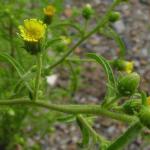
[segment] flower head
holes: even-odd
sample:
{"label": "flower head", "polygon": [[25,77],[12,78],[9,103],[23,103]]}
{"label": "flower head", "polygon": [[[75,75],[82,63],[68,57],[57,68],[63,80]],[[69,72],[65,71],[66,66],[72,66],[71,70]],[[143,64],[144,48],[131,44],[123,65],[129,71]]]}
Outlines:
{"label": "flower head", "polygon": [[50,16],[50,17],[54,15],[56,11],[55,7],[52,5],[48,5],[47,7],[43,9],[44,13],[46,16]]}
{"label": "flower head", "polygon": [[127,61],[125,67],[125,72],[130,73],[133,71],[134,62],[132,60],[131,62]]}
{"label": "flower head", "polygon": [[42,21],[35,19],[28,19],[24,20],[24,25],[21,25],[19,26],[20,34],[24,41],[29,42],[38,42],[42,39],[44,38],[46,26]]}

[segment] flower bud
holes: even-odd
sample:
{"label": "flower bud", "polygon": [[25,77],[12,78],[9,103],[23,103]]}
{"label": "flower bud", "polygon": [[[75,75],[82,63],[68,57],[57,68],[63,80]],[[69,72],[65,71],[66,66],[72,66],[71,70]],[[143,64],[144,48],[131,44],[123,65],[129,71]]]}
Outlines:
{"label": "flower bud", "polygon": [[113,61],[112,64],[113,68],[117,69],[119,71],[123,71],[127,73],[131,73],[133,70],[134,64],[135,63],[131,61],[130,63],[130,61],[126,61],[121,59],[117,59]]}
{"label": "flower bud", "polygon": [[52,5],[48,5],[47,7],[43,9],[44,15],[44,21],[43,22],[48,25],[51,24],[52,20],[53,17],[56,11],[55,7]]}
{"label": "flower bud", "polygon": [[109,20],[110,22],[114,22],[118,21],[121,17],[120,13],[118,12],[111,12],[109,16]]}
{"label": "flower bud", "polygon": [[134,99],[127,101],[123,106],[123,111],[128,114],[131,115],[132,115],[136,112],[139,112],[141,108],[142,104],[141,99]]}
{"label": "flower bud", "polygon": [[143,106],[141,109],[140,113],[139,114],[139,118],[142,124],[149,128],[150,130],[150,107],[148,106]]}
{"label": "flower bud", "polygon": [[119,79],[118,84],[118,91],[120,96],[130,96],[134,94],[134,93],[137,89],[139,85],[140,80],[140,76],[136,73],[129,73],[131,74],[127,74]]}
{"label": "flower bud", "polygon": [[89,20],[90,19],[92,14],[93,14],[93,10],[90,4],[86,4],[82,11],[82,16],[87,20]]}

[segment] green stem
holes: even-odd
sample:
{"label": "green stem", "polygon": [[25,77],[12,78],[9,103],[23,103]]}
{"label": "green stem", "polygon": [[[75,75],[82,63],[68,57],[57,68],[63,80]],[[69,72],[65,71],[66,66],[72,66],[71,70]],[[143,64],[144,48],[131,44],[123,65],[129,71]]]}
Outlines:
{"label": "green stem", "polygon": [[34,100],[35,102],[38,98],[38,93],[40,85],[40,81],[42,66],[42,56],[39,52],[39,54],[37,54],[37,70],[38,68],[35,82],[34,96]]}
{"label": "green stem", "polygon": [[122,150],[124,147],[126,145],[130,142],[141,132],[142,128],[142,126],[140,122],[137,122],[135,123],[122,135],[108,147],[107,150]]}
{"label": "green stem", "polygon": [[105,15],[104,16],[95,28],[88,33],[79,40],[70,50],[65,53],[64,54],[61,58],[60,58],[53,64],[46,69],[46,73],[48,69],[49,70],[50,70],[54,68],[65,60],[65,58],[71,54],[78,46],[92,35],[99,30],[99,28],[103,27],[108,22],[108,18],[111,11],[118,5],[120,1],[119,0],[115,0],[109,8]]}
{"label": "green stem", "polygon": [[103,108],[99,105],[71,105],[53,104],[49,104],[42,102],[42,100],[38,101],[40,100],[33,102],[35,101],[31,101],[26,99],[22,100],[24,99],[20,100],[0,100],[0,105],[25,105],[41,107],[48,109],[65,113],[78,114],[90,114],[101,115],[106,116],[110,118],[122,121],[127,123],[131,123],[132,121],[136,121],[137,119],[136,117],[132,117],[128,115],[124,114],[120,114],[113,112],[107,110]]}

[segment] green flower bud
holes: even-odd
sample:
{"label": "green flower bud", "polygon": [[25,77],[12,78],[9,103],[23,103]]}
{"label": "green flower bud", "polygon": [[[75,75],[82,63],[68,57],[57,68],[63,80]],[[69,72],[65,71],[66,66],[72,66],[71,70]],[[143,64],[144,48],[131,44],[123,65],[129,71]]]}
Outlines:
{"label": "green flower bud", "polygon": [[150,130],[150,107],[148,106],[143,106],[141,109],[140,113],[139,114],[139,118],[142,124],[149,128]]}
{"label": "green flower bud", "polygon": [[87,20],[89,20],[90,19],[92,14],[93,14],[93,10],[90,4],[86,4],[82,11],[82,16]]}
{"label": "green flower bud", "polygon": [[136,73],[131,73],[129,74],[128,74],[120,78],[118,82],[118,91],[121,97],[122,96],[130,96],[134,94],[134,93],[137,89],[139,85],[140,80],[140,76]]}
{"label": "green flower bud", "polygon": [[133,70],[134,66],[134,62],[132,61],[127,61],[120,59],[115,59],[117,60],[113,60],[111,63],[113,68],[117,69],[119,71],[123,71],[127,73],[131,73]]}
{"label": "green flower bud", "polygon": [[134,99],[127,101],[123,106],[123,111],[128,114],[131,115],[132,115],[136,112],[139,112],[141,108],[142,104],[141,99]]}
{"label": "green flower bud", "polygon": [[114,22],[118,21],[121,17],[120,13],[118,12],[111,12],[109,16],[109,20],[110,22]]}

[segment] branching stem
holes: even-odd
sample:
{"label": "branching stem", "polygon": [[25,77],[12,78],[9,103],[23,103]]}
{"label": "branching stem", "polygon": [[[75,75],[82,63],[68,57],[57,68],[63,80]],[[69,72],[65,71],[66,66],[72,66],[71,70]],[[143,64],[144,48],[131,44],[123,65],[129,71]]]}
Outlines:
{"label": "branching stem", "polygon": [[42,107],[48,109],[65,113],[74,114],[92,114],[106,116],[113,119],[122,121],[128,123],[130,123],[137,120],[137,118],[136,117],[132,117],[128,115],[121,113],[123,114],[120,114],[113,112],[107,110],[103,108],[99,105],[71,105],[54,104],[50,104],[43,102],[41,101],[43,100],[31,101],[27,99],[21,100],[0,100],[0,106],[5,105],[10,105],[8,106],[17,105],[24,105],[33,106]]}

